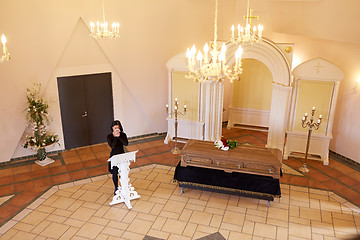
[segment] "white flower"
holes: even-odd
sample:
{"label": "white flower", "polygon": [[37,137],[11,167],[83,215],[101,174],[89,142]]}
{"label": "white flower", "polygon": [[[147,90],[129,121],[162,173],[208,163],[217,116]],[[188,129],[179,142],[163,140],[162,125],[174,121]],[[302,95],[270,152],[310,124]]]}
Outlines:
{"label": "white flower", "polygon": [[222,147],[221,150],[225,151],[229,150],[229,146],[225,147]]}
{"label": "white flower", "polygon": [[217,148],[219,149],[224,147],[224,146],[221,140],[216,140],[214,143]]}

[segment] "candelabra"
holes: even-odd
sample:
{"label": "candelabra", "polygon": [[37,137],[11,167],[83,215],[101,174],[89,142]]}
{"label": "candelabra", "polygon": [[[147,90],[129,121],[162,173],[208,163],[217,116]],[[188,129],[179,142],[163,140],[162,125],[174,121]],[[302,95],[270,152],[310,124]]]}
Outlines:
{"label": "candelabra", "polygon": [[203,49],[204,53],[200,51],[196,54],[196,49],[194,44],[190,50],[188,47],[186,54],[188,61],[187,65],[189,72],[187,76],[189,78],[191,78],[198,82],[203,82],[207,80],[219,81],[221,82],[227,77],[231,83],[235,80],[239,80],[242,73],[241,58],[243,51],[241,44],[235,54],[235,64],[232,69],[228,64],[227,66],[226,57],[227,46],[223,42],[221,49],[218,49],[217,40],[217,27],[218,1],[216,0],[215,3],[215,9],[214,32],[214,40],[212,45],[211,43],[211,50],[206,42]]}
{"label": "candelabra", "polygon": [[0,58],[0,61],[1,63],[5,61],[9,61],[10,59],[10,55],[8,51],[7,52],[6,43],[7,41],[5,36],[3,33],[1,37],[1,42],[3,46],[2,49],[3,47],[3,53]]}
{"label": "candelabra", "polygon": [[103,0],[102,4],[102,8],[103,12],[102,13],[103,17],[103,21],[99,23],[99,21],[97,21],[96,26],[96,30],[95,28],[95,24],[94,22],[90,22],[90,32],[91,30],[90,36],[96,39],[99,38],[110,38],[112,39],[119,38],[119,22],[113,22],[111,27],[112,27],[111,32],[108,28],[108,23],[105,19],[104,2]]}
{"label": "candelabra", "polygon": [[170,105],[166,104],[166,110],[169,116],[171,116],[173,115],[175,119],[175,138],[174,136],[175,141],[175,145],[173,149],[171,150],[172,154],[179,154],[181,149],[177,148],[177,137],[178,119],[178,115],[185,115],[187,111],[187,105],[184,105],[184,112],[179,112],[178,109],[178,100],[179,99],[175,98],[174,103],[174,110],[169,112],[169,106]]}
{"label": "candelabra", "polygon": [[317,131],[321,123],[322,117],[321,113],[317,122],[318,123],[314,122],[314,119],[315,107],[313,107],[312,110],[310,121],[306,122],[308,115],[309,114],[305,113],[302,119],[302,127],[304,128],[309,127],[306,149],[305,154],[305,158],[303,166],[299,168],[299,170],[305,173],[309,172],[310,170],[307,166],[307,159],[310,141],[312,130],[312,128],[315,128]]}
{"label": "candelabra", "polygon": [[253,9],[249,9],[249,0],[248,0],[247,7],[247,15],[243,17],[246,19],[245,27],[243,27],[239,24],[238,23],[237,30],[237,36],[235,36],[235,28],[233,24],[231,28],[232,33],[231,42],[238,44],[248,43],[252,44],[257,43],[260,41],[262,41],[262,37],[263,25],[259,24],[258,27],[254,26],[252,26],[252,19],[258,19],[261,17],[257,16],[253,16]]}

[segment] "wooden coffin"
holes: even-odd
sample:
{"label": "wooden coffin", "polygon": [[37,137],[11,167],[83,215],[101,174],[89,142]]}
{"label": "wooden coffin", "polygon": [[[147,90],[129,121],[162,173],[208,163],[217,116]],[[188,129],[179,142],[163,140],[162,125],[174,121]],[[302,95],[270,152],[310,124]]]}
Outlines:
{"label": "wooden coffin", "polygon": [[270,176],[276,179],[280,179],[280,174],[282,162],[282,155],[281,150],[261,147],[247,146],[239,146],[234,149],[229,149],[227,152],[216,148],[213,142],[196,140],[190,139],[181,151],[181,166],[185,167],[188,166],[192,166],[222,170],[226,172],[239,172],[259,175]]}

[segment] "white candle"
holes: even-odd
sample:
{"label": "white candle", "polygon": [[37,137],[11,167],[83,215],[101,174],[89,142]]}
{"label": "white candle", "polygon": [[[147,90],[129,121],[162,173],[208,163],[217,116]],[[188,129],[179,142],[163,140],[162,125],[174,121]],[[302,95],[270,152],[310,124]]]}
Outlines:
{"label": "white candle", "polygon": [[306,112],[304,116],[307,117],[308,114]]}
{"label": "white candle", "polygon": [[305,116],[301,119],[304,121],[305,121]]}
{"label": "white candle", "polygon": [[322,115],[320,113],[319,118],[320,119],[322,119]]}
{"label": "white candle", "polygon": [[315,106],[313,106],[312,108],[313,112],[315,110]]}
{"label": "white candle", "polygon": [[232,39],[236,38],[234,36],[234,28],[235,28],[233,24],[231,28],[232,34]]}

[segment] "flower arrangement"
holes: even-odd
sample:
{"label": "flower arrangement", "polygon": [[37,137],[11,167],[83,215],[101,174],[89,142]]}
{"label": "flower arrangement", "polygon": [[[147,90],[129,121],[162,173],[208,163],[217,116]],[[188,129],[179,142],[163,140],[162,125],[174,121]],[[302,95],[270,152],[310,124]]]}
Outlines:
{"label": "flower arrangement", "polygon": [[32,136],[27,135],[26,140],[22,147],[26,148],[31,147],[37,149],[37,158],[40,160],[44,160],[46,157],[46,152],[45,147],[58,142],[58,135],[50,134],[47,133],[47,124],[49,123],[48,114],[48,105],[45,100],[40,98],[40,92],[41,84],[33,84],[33,90],[27,89],[27,100],[28,106],[26,110],[27,114],[28,125],[32,127]]}
{"label": "flower arrangement", "polygon": [[230,149],[234,149],[238,146],[238,142],[233,140],[227,140],[223,138],[220,140],[218,140],[214,142],[216,148],[221,149],[221,150],[226,151]]}

